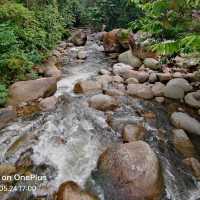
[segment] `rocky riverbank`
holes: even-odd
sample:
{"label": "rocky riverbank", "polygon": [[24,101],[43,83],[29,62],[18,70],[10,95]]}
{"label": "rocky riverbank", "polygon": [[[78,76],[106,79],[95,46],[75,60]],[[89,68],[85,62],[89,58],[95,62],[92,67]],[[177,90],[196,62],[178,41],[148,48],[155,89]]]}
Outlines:
{"label": "rocky riverbank", "polygon": [[[197,200],[200,196],[200,189],[199,185],[200,169],[199,155],[200,151],[198,144],[200,140],[199,99],[198,63],[196,58],[177,57],[168,64],[162,64],[160,57],[144,48],[149,39],[140,35],[129,34],[127,38],[121,38],[121,30],[115,30],[110,33],[89,34],[88,42],[85,47],[78,45],[84,45],[86,41],[85,34],[79,31],[70,39],[76,46],[68,42],[62,42],[53,54],[57,57],[51,57],[46,63],[55,67],[46,67],[44,72],[40,67],[36,68],[47,77],[40,79],[16,83],[9,89],[12,94],[10,99],[11,105],[26,106],[25,101],[36,103],[40,110],[45,111],[34,115],[29,119],[23,118],[1,130],[2,137],[0,141],[2,150],[1,160],[9,164],[10,174],[21,173],[45,174],[48,179],[36,193],[30,193],[25,197],[19,193],[9,196],[9,200],[17,198],[21,200],[34,199],[79,200],[83,199],[136,200],[150,199],[171,200]],[[63,67],[62,72],[55,68],[57,58],[62,58]],[[6,171],[2,163],[0,167],[0,173]],[[11,115],[5,112],[12,120],[12,110],[9,106]],[[102,40],[103,49],[97,38]],[[104,49],[109,57],[104,57]],[[78,35],[78,42],[73,38]]]}

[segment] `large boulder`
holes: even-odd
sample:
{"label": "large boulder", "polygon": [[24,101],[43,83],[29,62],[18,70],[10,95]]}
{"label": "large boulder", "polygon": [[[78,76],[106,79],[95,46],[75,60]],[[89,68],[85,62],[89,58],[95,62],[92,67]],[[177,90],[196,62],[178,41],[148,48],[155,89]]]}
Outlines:
{"label": "large boulder", "polygon": [[56,194],[55,200],[98,200],[97,197],[96,197],[89,193],[83,190],[75,183],[71,181],[61,184],[60,186],[57,193]]}
{"label": "large boulder", "polygon": [[14,120],[17,116],[16,112],[13,108],[12,106],[7,106],[9,107],[0,109],[0,129],[6,126],[10,121]]}
{"label": "large boulder", "polygon": [[74,92],[79,94],[82,93],[88,93],[100,91],[102,88],[102,87],[101,83],[100,83],[96,81],[85,80],[81,80],[77,82],[74,86]]}
{"label": "large boulder", "polygon": [[136,96],[144,99],[152,99],[154,97],[152,89],[150,85],[140,84],[129,84],[127,88],[127,91],[128,95],[132,96]]}
{"label": "large boulder", "polygon": [[189,93],[185,96],[184,100],[185,98],[185,103],[190,106],[196,108],[200,108],[200,90],[196,92],[193,92]]}
{"label": "large boulder", "polygon": [[61,78],[62,74],[62,72],[54,65],[49,65],[45,67],[44,74],[46,77],[55,77],[59,80]]}
{"label": "large boulder", "polygon": [[192,90],[192,86],[190,85],[188,81],[182,78],[177,78],[170,80],[167,84],[167,86],[174,86],[182,88],[184,91],[184,92],[188,92]]}
{"label": "large boulder", "polygon": [[181,153],[186,157],[191,157],[195,155],[195,149],[191,141],[187,135],[184,130],[180,129],[174,129],[173,132],[173,143],[178,151]]}
{"label": "large boulder", "polygon": [[179,129],[182,129],[188,132],[188,133],[192,133],[195,134],[200,135],[200,125],[199,121],[198,121],[194,118],[193,118],[187,114],[182,112],[174,112],[171,116],[171,121],[174,126]]}
{"label": "large boulder", "polygon": [[88,102],[90,107],[94,108],[101,111],[105,111],[112,110],[116,109],[119,105],[118,101],[114,98],[110,96],[101,94],[97,94],[99,95],[95,95],[90,98]]}
{"label": "large boulder", "polygon": [[134,68],[139,68],[142,64],[141,60],[132,54],[131,50],[130,50],[128,51],[127,51],[119,55],[118,60],[119,62],[124,63],[130,65]]}
{"label": "large boulder", "polygon": [[55,93],[55,92],[57,88],[57,79],[56,77],[52,77],[50,78],[42,78],[34,80],[24,81],[20,81],[15,83],[10,86],[9,91],[9,97],[8,104],[11,105],[16,105],[21,103],[24,102],[37,100],[37,99],[46,97],[50,96]]}
{"label": "large boulder", "polygon": [[160,168],[159,161],[156,155],[148,144],[142,141],[138,141],[129,143],[116,145],[109,148],[100,156],[98,163],[99,176],[102,178],[102,187],[104,191],[105,198],[111,200],[137,200],[152,199],[156,199],[160,196],[162,185],[162,177],[160,172]]}
{"label": "large boulder", "polygon": [[115,29],[109,32],[104,33],[103,42],[103,46],[106,53],[110,53],[121,52],[122,48],[121,44],[119,42],[117,34],[119,30],[120,29]]}
{"label": "large boulder", "polygon": [[71,36],[70,40],[74,45],[79,46],[84,46],[86,44],[87,40],[87,35],[83,30],[79,30],[77,31]]}
{"label": "large boulder", "polygon": [[127,30],[123,29],[115,29],[109,32],[105,32],[103,35],[103,44],[105,52],[110,53],[115,53],[122,52],[124,50],[128,49],[129,45],[129,40],[134,41],[133,36],[134,35]]}

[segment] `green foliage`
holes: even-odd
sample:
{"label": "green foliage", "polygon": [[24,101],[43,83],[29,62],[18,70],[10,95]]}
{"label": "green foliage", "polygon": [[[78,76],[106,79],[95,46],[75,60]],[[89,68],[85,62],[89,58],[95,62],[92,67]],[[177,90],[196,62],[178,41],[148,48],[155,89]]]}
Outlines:
{"label": "green foliage", "polygon": [[117,27],[120,28],[125,28],[131,20],[135,20],[140,14],[140,13],[139,9],[136,9],[135,4],[132,2],[127,2],[127,0],[96,0],[92,5],[91,7],[90,5],[87,12],[88,16],[89,23],[100,29],[103,24],[105,24],[109,30]]}
{"label": "green foliage", "polygon": [[193,11],[200,9],[200,0],[157,0],[153,1],[139,0],[135,0],[135,3],[144,11],[144,16],[138,20],[130,24],[133,30],[141,30],[152,33],[153,37],[159,42],[153,46],[153,50],[155,50],[160,53],[164,55],[175,54],[182,52],[191,52],[200,51],[200,45],[199,41],[200,33],[200,24],[198,18],[193,17]]}
{"label": "green foliage", "polygon": [[0,84],[0,106],[4,106],[6,103],[8,96],[8,91],[5,85],[4,84]]}

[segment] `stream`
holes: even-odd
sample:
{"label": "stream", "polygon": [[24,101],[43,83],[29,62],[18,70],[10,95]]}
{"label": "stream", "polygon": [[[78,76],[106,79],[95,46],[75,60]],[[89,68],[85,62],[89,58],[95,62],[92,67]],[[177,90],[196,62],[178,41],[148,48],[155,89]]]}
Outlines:
{"label": "stream", "polygon": [[[66,181],[73,181],[77,183],[82,187],[87,189],[98,195],[101,200],[106,200],[102,190],[98,183],[98,172],[96,168],[97,161],[102,152],[111,144],[122,142],[120,134],[111,128],[106,121],[106,114],[88,107],[86,103],[88,98],[92,95],[76,95],[72,92],[74,83],[81,79],[91,79],[98,73],[100,69],[108,69],[112,64],[113,60],[105,55],[103,51],[103,47],[98,45],[93,36],[91,34],[85,47],[69,47],[64,59],[63,74],[62,78],[58,83],[58,89],[55,95],[59,98],[59,102],[55,111],[46,113],[40,112],[28,117],[19,118],[0,131],[0,160],[1,164],[13,164],[18,166],[19,173],[34,174],[47,177],[47,180],[29,181],[18,181],[17,184],[36,185],[38,190],[27,192],[20,192],[0,193],[0,200],[34,200],[38,199],[52,200],[54,192],[58,189],[59,185]],[[147,101],[135,98],[127,97],[120,99],[123,103],[120,109],[113,116],[117,119],[125,119],[132,122],[138,122],[143,124],[146,130],[145,140],[154,150],[160,159],[164,178],[165,188],[161,200],[196,200],[200,199],[200,184],[192,175],[190,171],[183,166],[182,161],[182,157],[174,148],[171,141],[171,133],[172,127],[169,121],[170,111],[170,107],[151,101]],[[77,63],[76,54],[81,49],[87,50],[88,58],[82,63]],[[155,119],[147,119],[139,113],[151,112],[156,115]]]}

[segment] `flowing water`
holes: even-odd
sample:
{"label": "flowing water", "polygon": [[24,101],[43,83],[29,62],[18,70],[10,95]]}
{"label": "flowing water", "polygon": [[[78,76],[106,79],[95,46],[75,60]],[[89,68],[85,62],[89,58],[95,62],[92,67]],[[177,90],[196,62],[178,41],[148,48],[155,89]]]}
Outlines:
{"label": "flowing water", "polygon": [[[20,118],[15,122],[0,131],[0,160],[1,164],[14,164],[19,166],[19,173],[23,173],[26,167],[26,174],[34,174],[46,176],[48,180],[26,181],[19,182],[16,184],[37,185],[37,190],[32,192],[22,192],[0,193],[0,199],[11,199],[24,200],[35,199],[35,196],[50,200],[54,191],[56,191],[60,184],[66,181],[72,180],[97,194],[103,200],[104,200],[104,195],[98,183],[96,164],[101,153],[110,145],[121,141],[120,135],[107,124],[105,114],[88,107],[86,103],[88,96],[78,96],[73,94],[72,89],[75,82],[80,79],[86,79],[91,78],[97,74],[100,69],[111,67],[112,60],[104,55],[100,46],[90,38],[85,47],[72,47],[68,49],[64,59],[65,63],[63,67],[63,77],[58,83],[58,89],[55,95],[59,97],[59,103],[55,112],[37,113],[30,117]],[[143,123],[147,131],[145,139],[155,151],[160,159],[163,170],[165,185],[165,191],[161,200],[196,200],[200,199],[200,185],[187,169],[183,168],[181,155],[176,152],[171,143],[171,126],[169,122],[169,112],[167,108],[157,103],[125,97],[122,99],[123,105],[119,111],[113,115],[117,118],[127,118],[132,121]],[[77,63],[76,56],[76,52],[83,48],[88,52],[88,59],[83,63]],[[147,120],[138,113],[153,111],[157,117],[153,120]]]}

